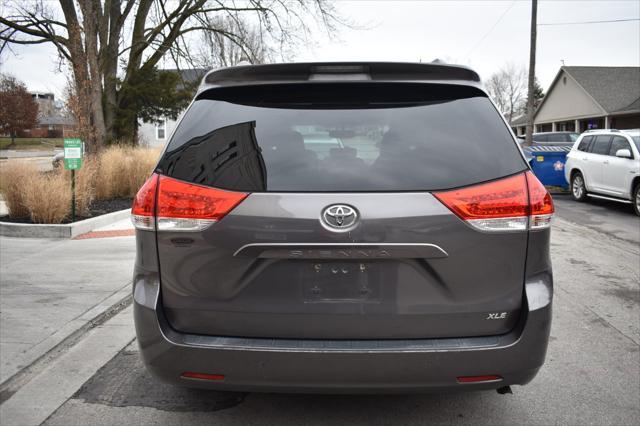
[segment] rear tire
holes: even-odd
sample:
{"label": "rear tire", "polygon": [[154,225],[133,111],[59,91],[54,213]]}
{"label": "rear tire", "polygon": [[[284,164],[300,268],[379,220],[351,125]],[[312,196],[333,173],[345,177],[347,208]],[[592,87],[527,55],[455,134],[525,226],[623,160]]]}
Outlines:
{"label": "rear tire", "polygon": [[571,194],[574,200],[581,202],[585,201],[587,198],[587,194],[585,182],[583,177],[580,172],[575,172],[571,179]]}
{"label": "rear tire", "polygon": [[640,216],[640,183],[637,183],[632,193],[632,199],[631,199],[633,206],[635,212],[637,216]]}

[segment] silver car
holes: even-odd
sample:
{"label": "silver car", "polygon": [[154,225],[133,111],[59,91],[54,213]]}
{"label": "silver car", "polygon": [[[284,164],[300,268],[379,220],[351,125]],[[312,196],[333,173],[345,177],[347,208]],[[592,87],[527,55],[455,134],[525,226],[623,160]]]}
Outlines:
{"label": "silver car", "polygon": [[[132,211],[138,245],[133,288],[136,330],[141,354],[147,369],[159,379],[176,385],[234,391],[299,392],[418,392],[442,389],[493,389],[530,382],[544,362],[551,322],[552,274],[549,253],[550,222],[554,211],[550,195],[530,171],[511,132],[481,86],[478,75],[468,68],[433,64],[372,63],[301,63],[225,68],[208,73],[169,142],[154,173],[137,194]],[[320,156],[307,146],[316,143],[318,134],[340,135],[340,142]]]}

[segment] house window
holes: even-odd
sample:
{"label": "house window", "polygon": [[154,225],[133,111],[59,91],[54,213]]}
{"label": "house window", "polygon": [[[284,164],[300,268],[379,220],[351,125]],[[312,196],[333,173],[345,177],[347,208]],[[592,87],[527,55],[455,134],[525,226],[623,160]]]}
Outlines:
{"label": "house window", "polygon": [[159,140],[164,140],[166,137],[166,120],[163,119],[157,123],[156,124],[156,139]]}

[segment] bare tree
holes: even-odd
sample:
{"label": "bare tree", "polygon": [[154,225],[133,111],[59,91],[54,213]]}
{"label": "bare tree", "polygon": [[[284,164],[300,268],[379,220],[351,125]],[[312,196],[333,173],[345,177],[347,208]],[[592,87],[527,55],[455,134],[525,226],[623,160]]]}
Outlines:
{"label": "bare tree", "polygon": [[232,38],[224,35],[219,32],[212,32],[206,31],[202,33],[202,45],[198,63],[204,68],[226,67],[236,65],[241,62],[246,62],[254,64],[273,62],[275,55],[275,49],[271,48],[257,26],[253,25],[241,18],[235,19],[230,17],[214,16],[206,18],[209,26],[217,28],[224,28],[228,33],[236,35]]}
{"label": "bare tree", "polygon": [[[241,17],[250,16],[258,24],[261,36],[267,35],[282,46],[305,34],[312,24],[318,23],[330,33],[344,23],[337,15],[330,0],[248,0],[242,3],[231,0],[96,0],[59,0],[59,5],[45,0],[21,1],[17,0],[3,5],[3,14],[0,18],[0,53],[15,44],[27,45],[49,43],[56,47],[61,59],[70,63],[74,77],[75,91],[81,104],[77,107],[93,130],[86,136],[88,150],[98,150],[106,141],[120,137],[116,124],[120,122],[118,114],[136,101],[130,97],[139,96],[137,90],[123,90],[152,73],[162,59],[168,56],[178,68],[195,64],[191,52],[197,51],[193,45],[197,33],[217,34],[248,50],[249,35],[233,33],[236,29],[245,27],[216,26],[221,20],[211,19],[219,15],[240,22]],[[137,129],[136,114],[128,114],[134,122],[133,127]]]}
{"label": "bare tree", "polygon": [[527,79],[527,73],[524,67],[508,63],[490,77],[485,84],[488,93],[495,103],[500,111],[509,122],[523,111],[526,99]]}

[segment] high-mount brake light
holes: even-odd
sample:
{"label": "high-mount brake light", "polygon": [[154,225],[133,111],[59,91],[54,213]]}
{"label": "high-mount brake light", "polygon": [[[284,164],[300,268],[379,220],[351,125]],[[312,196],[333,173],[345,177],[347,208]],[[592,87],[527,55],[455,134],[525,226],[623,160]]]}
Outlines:
{"label": "high-mount brake light", "polygon": [[454,190],[434,193],[434,196],[459,217],[475,228],[485,231],[519,231],[549,228],[554,209],[551,197],[546,189],[532,173],[529,171],[495,181]]}
{"label": "high-mount brake light", "polygon": [[225,216],[243,200],[249,195],[245,193],[227,191],[184,182],[168,177],[154,174],[143,186],[135,198],[132,213],[132,219],[135,227],[139,229],[166,231],[199,231],[205,229]]}

